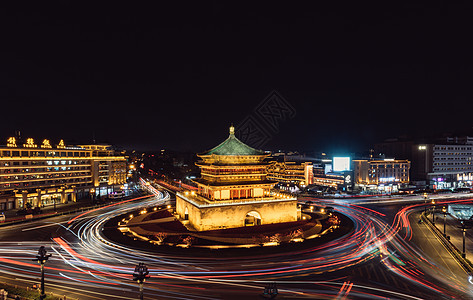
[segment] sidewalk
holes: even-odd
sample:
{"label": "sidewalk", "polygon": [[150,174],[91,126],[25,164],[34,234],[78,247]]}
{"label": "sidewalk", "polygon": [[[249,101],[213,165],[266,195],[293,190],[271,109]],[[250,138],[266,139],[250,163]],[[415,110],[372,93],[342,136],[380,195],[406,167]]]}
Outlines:
{"label": "sidewalk", "polygon": [[446,225],[447,225],[446,219],[443,220],[443,213],[441,218],[435,218],[435,224],[433,221],[433,216],[431,212],[429,216],[423,212],[421,218],[426,226],[430,228],[430,232],[435,236],[440,243],[451,255],[461,268],[468,274],[473,274],[473,265],[469,259],[462,255],[462,248],[458,246],[458,240],[457,231],[455,230],[456,222],[455,220],[450,220],[454,223],[450,228],[450,232],[446,230],[446,235],[443,234],[443,228],[444,220]]}
{"label": "sidewalk", "polygon": [[[53,205],[49,205],[43,208],[41,208],[41,213],[40,215],[53,213],[54,212],[62,212],[76,208],[86,206],[92,206],[92,201],[89,199],[82,199],[76,202],[60,203],[56,204],[56,210],[55,210]],[[21,215],[17,215],[17,211],[20,209],[12,209],[3,212],[5,216],[7,221],[12,220],[10,219],[15,219],[25,217]]]}
{"label": "sidewalk", "polygon": [[[446,235],[450,237],[450,241],[458,250],[462,251],[463,245],[463,239],[461,226],[459,221],[452,217],[447,214],[446,221]],[[466,229],[465,235],[466,257],[472,261],[473,255],[473,229]],[[439,230],[439,231],[443,233],[444,225],[444,218],[442,213],[436,213],[435,225]],[[432,220],[431,214],[428,215],[429,219]]]}

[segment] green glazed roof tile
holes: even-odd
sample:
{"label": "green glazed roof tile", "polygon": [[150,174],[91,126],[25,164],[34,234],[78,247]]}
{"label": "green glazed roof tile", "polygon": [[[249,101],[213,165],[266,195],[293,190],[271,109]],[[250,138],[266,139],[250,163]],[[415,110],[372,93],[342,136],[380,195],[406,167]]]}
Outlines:
{"label": "green glazed roof tile", "polygon": [[214,154],[215,155],[264,155],[265,153],[264,151],[255,149],[245,144],[235,137],[235,136],[231,128],[229,137],[224,141],[220,144],[213,148],[205,152],[198,154],[201,155],[210,155]]}

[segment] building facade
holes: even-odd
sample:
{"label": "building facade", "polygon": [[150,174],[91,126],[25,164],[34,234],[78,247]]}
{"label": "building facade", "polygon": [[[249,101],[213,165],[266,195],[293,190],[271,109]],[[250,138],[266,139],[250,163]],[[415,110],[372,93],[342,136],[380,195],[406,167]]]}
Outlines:
{"label": "building facade", "polygon": [[437,189],[441,189],[463,187],[471,187],[473,182],[473,137],[469,136],[455,136],[447,137],[443,136],[430,139],[424,143],[409,141],[388,141],[375,145],[376,154],[401,157],[408,159],[411,163],[410,176],[411,184],[421,187],[427,187]]}
{"label": "building facade", "polygon": [[419,160],[424,162],[419,172],[422,172],[429,183],[429,186],[435,189],[442,189],[464,187],[471,187],[473,180],[473,144],[466,144],[419,144],[415,149],[418,153]]}
{"label": "building facade", "polygon": [[307,186],[314,183],[314,177],[313,166],[312,162],[305,162],[301,163],[291,162],[281,162],[273,161],[269,163],[267,168],[268,176],[267,174],[268,179],[279,182],[279,183],[292,184],[300,186]]}
{"label": "building facade", "polygon": [[329,187],[336,190],[342,190],[345,185],[345,177],[341,174],[320,174],[314,176],[314,184],[318,186]]}
{"label": "building facade", "polygon": [[[17,142],[17,138],[10,137],[6,146],[0,146],[0,211],[4,210],[24,208],[28,202],[34,207],[41,207],[72,201],[90,195],[104,195],[111,191],[119,189],[126,181],[126,159],[122,156],[115,156],[110,146],[99,145],[66,146],[62,140],[53,147],[47,139],[41,145],[37,145],[33,139],[27,139],[25,143]],[[102,148],[102,152],[94,151],[93,147]]]}
{"label": "building facade", "polygon": [[239,227],[295,221],[298,219],[297,199],[288,196],[274,195],[270,191],[277,182],[267,179],[267,164],[263,161],[270,155],[262,151],[254,149],[243,143],[234,136],[234,129],[232,125],[229,137],[215,148],[197,155],[202,160],[195,164],[201,169],[201,177],[194,180],[198,187],[197,192],[176,193],[176,211],[183,223],[198,231]]}
{"label": "building facade", "polygon": [[396,191],[403,185],[408,184],[410,180],[409,173],[410,175],[410,161],[406,160],[386,159],[380,160],[353,160],[355,184],[364,189],[372,189],[385,190],[389,192]]}

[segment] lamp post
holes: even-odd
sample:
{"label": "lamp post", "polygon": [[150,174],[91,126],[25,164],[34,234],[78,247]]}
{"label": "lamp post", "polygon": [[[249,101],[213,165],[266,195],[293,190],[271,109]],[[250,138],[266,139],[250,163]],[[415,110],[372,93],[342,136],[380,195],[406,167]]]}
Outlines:
{"label": "lamp post", "polygon": [[433,198],[431,204],[432,202],[432,223],[435,224],[435,201]]}
{"label": "lamp post", "polygon": [[444,217],[444,223],[443,234],[445,238],[446,236],[446,221],[447,209],[444,205],[442,209],[442,210]]}
{"label": "lamp post", "polygon": [[41,291],[40,300],[45,299],[46,295],[45,296],[44,276],[44,265],[47,260],[51,257],[51,254],[47,254],[47,252],[44,246],[41,246],[38,251],[38,255],[36,255],[36,259],[33,259],[33,261],[39,261],[37,262],[41,264]]}
{"label": "lamp post", "polygon": [[91,199],[93,204],[95,204],[95,189],[93,188],[91,188],[89,192],[90,192]]}
{"label": "lamp post", "polygon": [[52,195],[53,202],[54,208],[55,213],[56,211],[56,196],[54,195]]}
{"label": "lamp post", "polygon": [[426,209],[426,205],[428,198],[427,197],[427,193],[425,193],[423,194],[424,198],[424,214],[426,214],[427,208]]}
{"label": "lamp post", "polygon": [[463,239],[462,250],[462,257],[464,258],[466,257],[465,248],[465,240],[466,226],[464,221],[462,219],[461,223],[462,235]]}
{"label": "lamp post", "polygon": [[462,219],[464,220],[460,220],[461,226],[458,227],[461,228],[462,232],[463,241],[462,248],[462,257],[465,258],[466,256],[466,243],[465,239],[466,233],[466,229],[472,228],[471,227],[471,220],[467,219]]}
{"label": "lamp post", "polygon": [[133,280],[138,282],[140,287],[140,300],[143,300],[143,284],[145,281],[145,279],[151,277],[147,274],[149,274],[148,268],[146,267],[144,263],[139,263],[135,268],[133,275]]}

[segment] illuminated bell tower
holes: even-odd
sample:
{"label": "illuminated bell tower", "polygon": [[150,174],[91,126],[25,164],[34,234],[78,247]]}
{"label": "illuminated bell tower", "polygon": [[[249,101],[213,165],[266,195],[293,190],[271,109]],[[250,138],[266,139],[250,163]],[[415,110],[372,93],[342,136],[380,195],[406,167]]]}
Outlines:
{"label": "illuminated bell tower", "polygon": [[201,169],[201,178],[194,180],[198,187],[198,194],[212,201],[258,198],[263,198],[276,183],[275,181],[267,180],[267,165],[264,161],[270,154],[263,151],[252,148],[245,144],[235,137],[234,132],[234,127],[230,126],[229,137],[223,142],[212,149],[196,155],[203,160],[195,164]]}
{"label": "illuminated bell tower", "polygon": [[176,194],[176,211],[182,219],[188,221],[192,227],[198,230],[239,227],[243,226],[296,221],[298,216],[296,199],[288,196],[274,196],[269,192],[277,182],[267,179],[267,164],[264,160],[271,154],[253,148],[240,141],[235,135],[235,129],[232,125],[229,130],[229,135],[227,139],[215,147],[197,155],[202,160],[195,164],[201,169],[201,177],[193,180],[197,185],[198,189],[196,194],[187,192]]}

